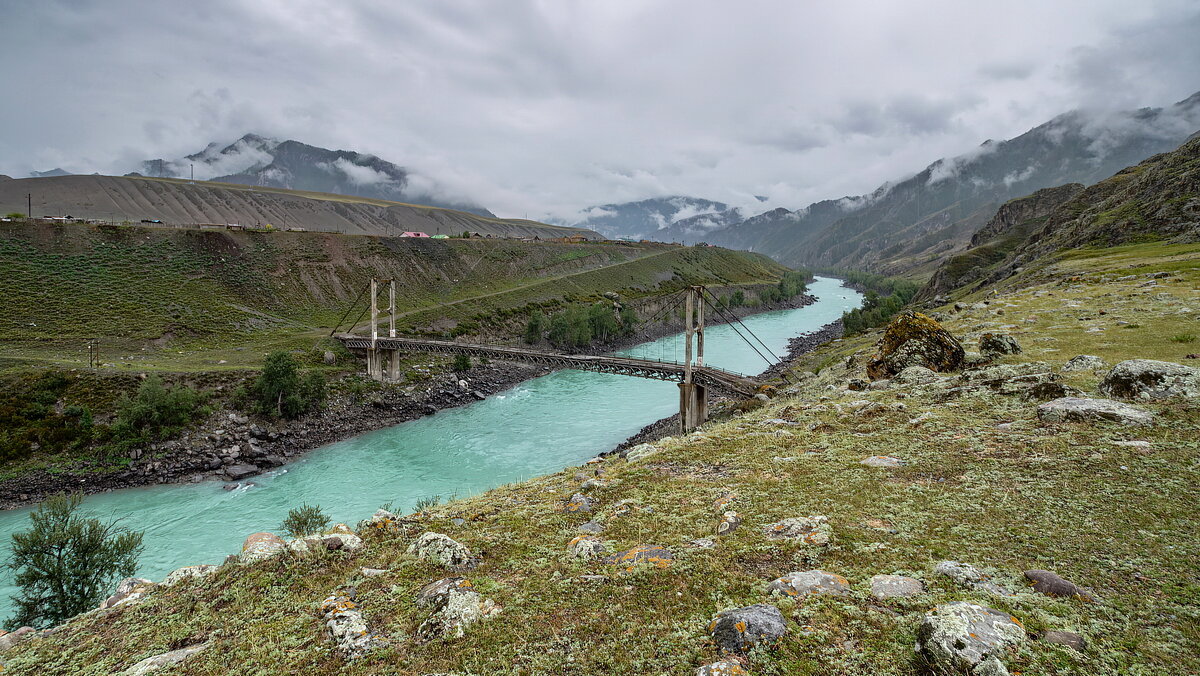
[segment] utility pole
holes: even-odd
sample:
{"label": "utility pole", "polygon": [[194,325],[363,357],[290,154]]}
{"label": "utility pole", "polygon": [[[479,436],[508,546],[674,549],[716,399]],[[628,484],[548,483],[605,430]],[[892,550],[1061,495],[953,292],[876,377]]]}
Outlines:
{"label": "utility pole", "polygon": [[194,164],[190,163],[189,165],[190,171],[190,183],[194,185]]}
{"label": "utility pole", "polygon": [[27,193],[27,220],[32,220],[31,197],[31,193]]}
{"label": "utility pole", "polygon": [[693,339],[696,340],[697,353],[695,367],[703,367],[703,355],[704,347],[703,286],[693,286],[688,289],[685,307],[685,358],[684,381],[679,384],[680,392],[680,417],[681,431],[686,434],[700,426],[707,419],[707,392],[705,386],[694,381],[693,355]]}

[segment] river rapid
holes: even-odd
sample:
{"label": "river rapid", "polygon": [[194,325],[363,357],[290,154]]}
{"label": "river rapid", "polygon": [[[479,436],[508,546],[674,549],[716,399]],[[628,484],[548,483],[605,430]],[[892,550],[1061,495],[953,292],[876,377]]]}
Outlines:
{"label": "river rapid", "polygon": [[[332,520],[355,524],[389,501],[400,511],[409,511],[418,499],[437,495],[445,499],[470,496],[501,485],[561,470],[613,448],[648,424],[678,412],[678,388],[674,383],[579,371],[558,371],[522,383],[488,399],[321,447],[288,465],[253,478],[253,485],[226,492],[219,481],[130,488],[87,497],[82,510],[102,518],[120,518],[127,527],[144,532],[144,550],[137,575],[159,581],[178,566],[221,562],[227,554],[239,552],[243,538],[254,531],[276,531],[289,510],[302,504],[319,504]],[[785,354],[789,338],[819,329],[861,303],[861,295],[834,279],[818,278],[808,288],[818,301],[805,307],[753,315],[742,320],[777,355]],[[706,364],[746,374],[760,373],[769,365],[726,324],[705,328]],[[683,354],[681,337],[670,336],[625,350],[621,354],[670,359]],[[12,532],[28,528],[30,507],[0,512],[0,541],[6,549]],[[11,572],[0,578],[0,616],[11,614]]]}

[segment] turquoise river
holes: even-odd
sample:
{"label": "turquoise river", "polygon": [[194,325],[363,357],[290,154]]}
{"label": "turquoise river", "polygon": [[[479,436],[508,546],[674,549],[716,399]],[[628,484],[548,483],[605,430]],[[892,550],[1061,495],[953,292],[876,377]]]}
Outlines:
{"label": "turquoise river", "polygon": [[[226,492],[219,481],[132,488],[87,497],[85,510],[103,518],[120,517],[129,528],[144,531],[144,546],[138,576],[159,580],[176,567],[203,563],[220,563],[228,554],[238,552],[246,534],[277,529],[289,510],[303,503],[320,505],[332,519],[353,525],[389,501],[407,511],[423,496],[466,497],[502,485],[561,470],[612,448],[648,424],[678,411],[678,391],[675,383],[577,371],[558,371],[522,383],[488,399],[398,425],[370,432],[311,451],[294,462],[253,479],[254,485]],[[761,313],[742,321],[777,354],[783,355],[789,338],[818,329],[859,304],[862,296],[833,279],[819,278],[808,289],[819,301],[804,308]],[[768,365],[725,324],[706,328],[706,364],[748,374],[762,372]],[[6,550],[11,533],[28,527],[29,508],[0,512],[0,542]],[[629,349],[623,353],[670,358],[679,337],[671,336]],[[11,571],[0,577],[0,617],[11,613]]]}

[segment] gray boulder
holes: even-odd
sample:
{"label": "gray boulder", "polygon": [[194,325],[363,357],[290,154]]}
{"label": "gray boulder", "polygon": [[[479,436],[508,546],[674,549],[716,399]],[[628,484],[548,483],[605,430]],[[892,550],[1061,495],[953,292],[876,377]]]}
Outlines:
{"label": "gray boulder", "polygon": [[241,464],[234,464],[225,468],[225,473],[229,480],[235,481],[260,473],[260,468],[256,465],[245,463]]}
{"label": "gray boulder", "polygon": [[1104,395],[1127,399],[1153,400],[1175,397],[1200,397],[1200,369],[1169,362],[1136,359],[1119,362],[1100,383],[1099,390]]}
{"label": "gray boulder", "polygon": [[140,676],[158,671],[162,669],[172,667],[182,662],[189,657],[207,648],[208,643],[202,643],[146,658],[130,667],[123,672],[124,676]]}
{"label": "gray boulder", "polygon": [[1026,638],[1024,628],[1015,618],[1001,611],[973,603],[960,601],[941,605],[926,615],[918,629],[917,648],[935,667],[953,673],[995,674],[997,665],[986,663],[1001,656],[1007,647],[1019,644]]}
{"label": "gray boulder", "polygon": [[878,601],[882,601],[894,598],[905,598],[919,595],[924,593],[924,584],[919,580],[911,577],[891,575],[874,575],[870,582],[870,592],[872,597]]}
{"label": "gray boulder", "polygon": [[464,570],[474,567],[476,561],[467,547],[446,535],[433,532],[425,532],[409,545],[407,553],[421,559],[430,561],[452,570]]}
{"label": "gray boulder", "polygon": [[1070,422],[1087,422],[1104,421],[1115,422],[1126,425],[1150,425],[1153,421],[1153,414],[1126,404],[1106,399],[1092,399],[1073,397],[1063,397],[1039,405],[1037,413],[1040,421],[1053,423]]}
{"label": "gray boulder", "polygon": [[36,630],[29,626],[24,626],[6,634],[0,635],[0,652],[6,651],[35,634]]}
{"label": "gray boulder", "polygon": [[198,565],[182,567],[173,571],[167,575],[162,584],[165,586],[171,586],[185,579],[196,577],[203,577],[215,571],[219,567],[209,564]]}
{"label": "gray boulder", "polygon": [[1084,638],[1076,633],[1067,631],[1049,630],[1042,633],[1041,640],[1048,643],[1053,643],[1067,646],[1081,652],[1086,649],[1086,642]]}
{"label": "gray boulder", "polygon": [[945,576],[962,586],[975,589],[1002,596],[1012,595],[1010,591],[990,580],[991,576],[971,565],[954,561],[940,561],[934,568],[935,572]]}
{"label": "gray boulder", "polygon": [[592,512],[595,504],[593,499],[581,493],[575,493],[568,498],[564,506],[563,511],[567,513],[574,513],[578,512],[587,513]]}
{"label": "gray boulder", "polygon": [[762,529],[766,535],[773,539],[780,539],[799,540],[809,545],[824,546],[830,544],[833,540],[833,534],[826,515],[813,515],[808,517],[800,517],[788,518],[766,526]]}
{"label": "gray boulder", "polygon": [[131,577],[121,580],[113,594],[100,604],[101,609],[109,608],[139,602],[144,595],[157,586],[153,581],[142,578]]}
{"label": "gray boulder", "polygon": [[895,375],[890,381],[900,385],[920,385],[932,383],[940,380],[940,376],[932,370],[923,366],[910,366],[905,368]]}
{"label": "gray boulder", "polygon": [[348,660],[353,660],[363,656],[378,646],[381,642],[370,629],[356,602],[353,590],[343,593],[335,594],[326,598],[320,605],[319,613],[325,622],[327,632],[344,658]]}
{"label": "gray boulder", "polygon": [[748,663],[743,657],[737,656],[731,656],[726,658],[700,667],[695,670],[694,676],[749,676]]}
{"label": "gray boulder", "polygon": [[286,544],[283,539],[271,533],[265,532],[250,534],[244,541],[241,554],[239,558],[243,563],[253,563],[273,556],[286,548]]}
{"label": "gray boulder", "polygon": [[718,648],[729,653],[744,654],[757,647],[769,648],[789,632],[784,617],[776,606],[765,604],[756,604],[746,607],[721,611],[710,623],[709,631]]}
{"label": "gray boulder", "polygon": [[1069,360],[1060,370],[1067,372],[1094,371],[1107,367],[1107,363],[1099,357],[1091,355],[1079,355]]}
{"label": "gray boulder", "polygon": [[426,642],[438,638],[456,638],[464,636],[467,628],[477,622],[500,613],[502,608],[489,599],[484,598],[471,587],[466,586],[451,587],[445,595],[439,597],[435,613],[418,627],[416,634],[419,642]]}
{"label": "gray boulder", "polygon": [[601,539],[593,536],[582,535],[574,538],[568,543],[568,551],[573,557],[585,560],[598,559],[606,553],[607,548]]}
{"label": "gray boulder", "polygon": [[1086,590],[1050,571],[1034,569],[1025,571],[1024,575],[1032,584],[1034,590],[1040,593],[1052,596],[1071,597],[1077,597],[1087,600],[1094,600],[1092,594]]}
{"label": "gray boulder", "polygon": [[1022,353],[1022,349],[1017,341],[1011,335],[995,333],[984,333],[979,340],[979,351],[984,357],[993,358],[1005,355]]}
{"label": "gray boulder", "polygon": [[811,595],[848,596],[851,590],[848,581],[842,576],[821,570],[791,572],[769,583],[767,590],[769,594],[803,598]]}

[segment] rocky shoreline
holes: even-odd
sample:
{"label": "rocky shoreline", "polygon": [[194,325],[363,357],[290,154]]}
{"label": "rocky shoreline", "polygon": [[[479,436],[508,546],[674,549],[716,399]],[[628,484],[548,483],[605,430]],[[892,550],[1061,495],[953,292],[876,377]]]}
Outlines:
{"label": "rocky shoreline", "polygon": [[[758,378],[778,378],[795,359],[825,343],[842,337],[844,329],[840,319],[825,325],[816,331],[803,334],[789,339],[787,353],[782,362],[773,365],[758,375]],[[612,450],[600,454],[606,456],[617,455],[628,449],[643,443],[652,443],[668,436],[673,436],[679,432],[679,413],[656,421],[644,427]]]}
{"label": "rocky shoreline", "polygon": [[[385,428],[501,393],[524,381],[549,373],[549,368],[514,364],[493,363],[475,366],[466,374],[440,374],[418,391],[396,387],[388,388],[359,404],[345,398],[335,401],[322,411],[293,421],[258,421],[234,412],[224,412],[196,431],[186,433],[177,439],[153,445],[130,460],[128,467],[113,472],[110,465],[84,461],[60,471],[40,470],[0,482],[0,509],[11,509],[36,503],[55,493],[77,491],[90,495],[120,489],[168,483],[196,483],[207,480],[222,481],[232,485],[289,462],[311,450],[367,432]],[[638,333],[585,351],[598,354],[618,350],[678,332],[676,328],[658,324]],[[731,313],[739,318],[764,312],[804,307],[816,301],[810,294],[801,294],[789,300],[755,307],[730,308]]]}

